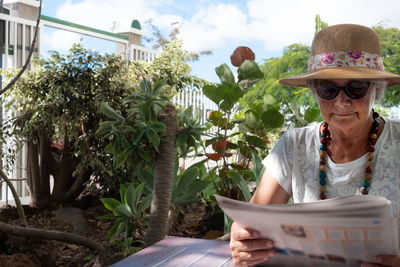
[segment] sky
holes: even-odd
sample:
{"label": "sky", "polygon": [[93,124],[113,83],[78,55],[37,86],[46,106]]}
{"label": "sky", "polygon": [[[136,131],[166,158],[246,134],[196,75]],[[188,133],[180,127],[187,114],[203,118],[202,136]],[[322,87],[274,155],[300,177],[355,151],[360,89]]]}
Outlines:
{"label": "sky", "polygon": [[[148,21],[156,25],[166,36],[173,27],[178,27],[186,50],[196,52],[209,49],[214,50],[212,55],[202,57],[199,61],[191,63],[193,75],[214,82],[219,81],[214,68],[226,62],[235,73],[237,68],[230,64],[230,56],[237,46],[248,46],[255,52],[257,63],[263,63],[265,59],[282,55],[283,48],[294,43],[311,44],[315,29],[315,15],[319,14],[322,20],[331,25],[342,23],[353,23],[371,26],[382,24],[386,27],[395,27],[400,28],[400,0],[252,0],[247,1],[235,0],[163,0],[43,0],[42,14],[107,31],[111,31],[115,25],[123,26],[129,25],[133,19],[137,19],[141,24],[144,31],[144,37],[152,37],[152,30]],[[49,28],[45,30],[44,49],[65,51],[75,42],[79,42],[81,37],[75,34],[63,32]],[[88,38],[84,38],[82,42],[84,46],[93,50],[115,52],[115,45],[111,42],[104,42]],[[143,46],[152,47],[149,43],[143,42]]]}

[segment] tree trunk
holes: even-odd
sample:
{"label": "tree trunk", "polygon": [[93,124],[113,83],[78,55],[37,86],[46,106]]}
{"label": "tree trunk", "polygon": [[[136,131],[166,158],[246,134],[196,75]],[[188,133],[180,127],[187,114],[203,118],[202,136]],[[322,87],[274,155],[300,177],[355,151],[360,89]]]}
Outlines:
{"label": "tree trunk", "polygon": [[53,206],[59,203],[63,203],[65,198],[65,194],[68,189],[72,186],[73,182],[73,173],[75,169],[77,164],[74,159],[72,153],[68,139],[66,134],[63,141],[64,145],[63,149],[61,150],[61,154],[56,171],[53,174],[54,180],[54,184],[53,191],[51,197],[51,202]]}
{"label": "tree trunk", "polygon": [[35,144],[30,140],[27,145],[28,147],[28,173],[27,182],[30,193],[30,205],[37,207],[43,207],[48,205],[50,201],[50,193],[49,176],[49,172],[42,168],[41,164],[47,156],[45,154],[41,155],[39,160],[39,151],[43,152],[38,146],[40,147],[40,144]]}
{"label": "tree trunk", "polygon": [[41,205],[43,206],[47,206],[50,202],[50,169],[51,160],[50,162],[51,155],[50,144],[50,140],[44,136],[40,136],[39,139],[39,146],[40,164],[39,168],[40,172],[40,178],[39,182],[40,186],[40,190],[39,192],[41,200]]}
{"label": "tree trunk", "polygon": [[152,202],[150,212],[150,221],[145,236],[145,241],[146,245],[151,245],[163,239],[168,232],[169,228],[168,218],[174,175],[176,151],[175,146],[177,131],[176,110],[171,106],[167,106],[165,110],[160,113],[159,120],[165,122],[166,126],[166,140],[161,142],[159,148],[159,152],[156,157],[154,177],[154,182]]}

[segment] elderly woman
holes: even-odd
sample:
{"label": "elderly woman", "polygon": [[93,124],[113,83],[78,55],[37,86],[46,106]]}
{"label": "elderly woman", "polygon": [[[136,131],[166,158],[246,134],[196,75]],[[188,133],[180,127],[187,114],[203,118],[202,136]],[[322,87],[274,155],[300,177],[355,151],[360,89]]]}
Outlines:
{"label": "elderly woman", "polygon": [[[285,85],[308,87],[315,95],[320,107],[324,122],[286,132],[263,162],[266,170],[251,202],[261,204],[276,204],[286,203],[291,196],[295,203],[307,202],[352,195],[367,194],[380,195],[391,201],[394,214],[398,216],[400,208],[399,190],[400,160],[400,122],[379,116],[372,108],[377,98],[384,94],[385,87],[400,84],[400,76],[384,71],[378,36],[372,29],[359,25],[343,24],[328,27],[320,31],[313,40],[307,73],[280,80]],[[245,229],[234,223],[232,224],[230,247],[235,264],[241,266],[253,265],[267,260],[274,255],[274,241],[258,238],[261,234],[251,229]],[[381,265],[363,263],[366,266],[400,266],[400,255],[382,255],[375,258]]]}

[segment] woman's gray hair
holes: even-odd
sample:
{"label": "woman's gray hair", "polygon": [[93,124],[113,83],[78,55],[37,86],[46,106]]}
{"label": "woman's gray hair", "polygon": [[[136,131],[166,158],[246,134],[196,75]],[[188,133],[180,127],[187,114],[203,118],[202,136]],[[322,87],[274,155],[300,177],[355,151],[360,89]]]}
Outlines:
{"label": "woman's gray hair", "polygon": [[[387,81],[382,79],[374,79],[369,81],[371,81],[371,86],[374,86],[375,90],[376,88],[380,88],[380,90],[376,93],[375,100],[376,103],[381,103],[384,99],[385,94],[385,90],[387,86]],[[316,96],[316,92],[314,84],[314,80],[307,80],[307,86],[313,93],[316,98],[317,101],[318,99]]]}

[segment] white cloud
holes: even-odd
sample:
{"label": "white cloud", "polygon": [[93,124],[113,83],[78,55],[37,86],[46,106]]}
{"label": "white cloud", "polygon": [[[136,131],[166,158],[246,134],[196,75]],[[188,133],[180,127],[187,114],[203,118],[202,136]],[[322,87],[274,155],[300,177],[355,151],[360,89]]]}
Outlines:
{"label": "white cloud", "polygon": [[310,44],[314,33],[315,25],[315,18],[316,14],[320,15],[322,20],[331,25],[342,23],[349,23],[362,24],[368,26],[373,26],[382,21],[393,27],[400,27],[400,18],[397,11],[400,10],[400,1],[392,0],[383,1],[369,0],[339,0],[333,1],[311,0],[306,1],[302,0],[281,1],[265,0],[253,0],[248,3],[249,14],[253,30],[258,35],[252,37],[262,39],[268,49],[274,49],[288,45],[292,43],[303,43]]}
{"label": "white cloud", "polygon": [[81,38],[78,34],[61,30],[55,30],[51,32],[44,32],[43,43],[44,47],[48,50],[66,51],[70,49],[74,43],[79,43]]}
{"label": "white cloud", "polygon": [[[119,21],[129,24],[134,19],[138,19],[143,26],[146,21],[152,19],[153,24],[168,33],[171,29],[171,24],[176,22],[180,23],[180,31],[186,48],[190,50],[197,50],[222,47],[234,42],[263,42],[265,50],[282,50],[283,47],[293,43],[299,43],[310,44],[314,33],[315,21],[315,15],[320,14],[323,21],[331,25],[341,23],[356,23],[368,26],[373,26],[380,22],[384,22],[388,26],[400,28],[400,17],[397,12],[400,8],[400,1],[396,0],[377,1],[373,0],[338,0],[334,1],[320,0],[287,0],[283,1],[269,0],[233,0],[229,4],[203,0],[198,2],[184,1],[184,5],[173,0],[164,1],[158,0],[84,0],[78,3],[73,3],[68,0],[57,11],[57,17],[73,22],[105,30],[111,30],[114,22]],[[152,35],[149,30],[145,28],[145,35]],[[181,7],[181,9],[174,10],[174,7]]]}

